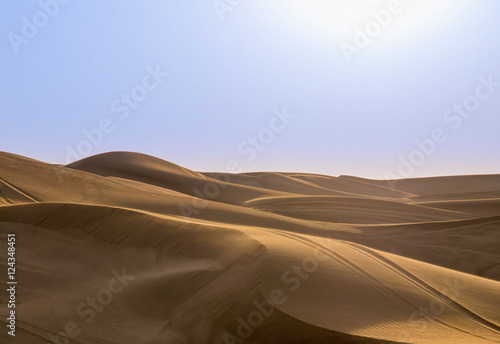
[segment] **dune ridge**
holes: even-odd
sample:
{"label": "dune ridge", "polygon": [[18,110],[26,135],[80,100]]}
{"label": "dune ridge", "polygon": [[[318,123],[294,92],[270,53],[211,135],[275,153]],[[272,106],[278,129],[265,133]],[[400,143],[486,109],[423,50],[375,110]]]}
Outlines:
{"label": "dune ridge", "polygon": [[[17,242],[18,307],[17,334],[15,341],[0,331],[0,343],[46,343],[57,338],[73,343],[180,343],[207,344],[254,343],[500,343],[500,175],[455,176],[405,179],[391,183],[350,176],[337,177],[313,174],[268,172],[235,174],[196,172],[152,156],[129,152],[102,153],[65,166],[55,165],[0,151],[0,233],[15,233]],[[113,298],[98,311],[87,304],[88,296],[109,295]],[[5,239],[1,238],[0,264],[6,271],[7,253]],[[66,331],[70,322],[76,323],[78,335],[71,335]],[[5,328],[8,308],[2,306],[0,315]],[[7,303],[7,294],[1,294],[0,305]],[[1,274],[0,281],[6,284],[6,274]],[[117,281],[123,282],[123,288],[116,288]]]}

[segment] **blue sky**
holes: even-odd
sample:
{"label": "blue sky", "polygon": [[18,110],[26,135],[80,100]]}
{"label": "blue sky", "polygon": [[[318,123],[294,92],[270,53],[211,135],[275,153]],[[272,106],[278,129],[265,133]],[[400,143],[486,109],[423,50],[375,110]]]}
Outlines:
{"label": "blue sky", "polygon": [[[142,1],[52,0],[32,1],[5,1],[0,5],[1,121],[0,150],[14,153],[53,163],[66,163],[80,157],[111,151],[136,151],[156,156],[191,169],[205,171],[225,171],[229,161],[237,161],[239,171],[292,171],[336,175],[347,174],[373,178],[430,176],[434,175],[500,173],[499,147],[500,105],[500,27],[500,2],[492,0],[381,1],[301,0]],[[466,108],[461,115],[455,104]]]}

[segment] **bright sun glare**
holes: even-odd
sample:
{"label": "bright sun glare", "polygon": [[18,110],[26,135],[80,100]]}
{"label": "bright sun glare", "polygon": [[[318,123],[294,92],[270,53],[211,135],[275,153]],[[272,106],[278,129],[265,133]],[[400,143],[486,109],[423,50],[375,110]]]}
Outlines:
{"label": "bright sun glare", "polygon": [[[439,22],[445,20],[466,2],[471,0],[393,0],[283,0],[283,6],[291,11],[290,15],[303,27],[313,30],[313,34],[325,35],[342,40],[352,40],[357,28],[363,29],[371,21],[377,21],[384,24],[383,30],[388,32],[391,38],[402,38],[409,34],[423,33]],[[389,10],[390,16],[386,15]]]}

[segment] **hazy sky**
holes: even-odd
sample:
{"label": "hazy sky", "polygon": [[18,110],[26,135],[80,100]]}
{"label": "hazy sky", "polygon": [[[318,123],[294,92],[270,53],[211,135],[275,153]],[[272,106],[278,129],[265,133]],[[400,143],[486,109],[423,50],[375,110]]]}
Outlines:
{"label": "hazy sky", "polygon": [[480,173],[500,173],[500,2],[496,0],[345,1],[337,0],[211,0],[183,1],[21,0],[0,3],[1,61],[1,124],[0,149],[49,162],[64,163],[86,156],[109,151],[135,151],[153,155],[194,170],[225,171],[229,160],[245,171],[300,171],[335,175],[346,174],[375,178]]}

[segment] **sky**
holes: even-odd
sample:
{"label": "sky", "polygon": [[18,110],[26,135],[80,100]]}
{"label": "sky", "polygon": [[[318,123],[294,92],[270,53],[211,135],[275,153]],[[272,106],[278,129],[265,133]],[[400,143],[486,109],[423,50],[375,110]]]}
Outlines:
{"label": "sky", "polygon": [[274,171],[348,175],[377,179],[388,179],[444,175],[500,173],[500,62],[500,2],[493,0],[370,0],[199,0],[195,1],[151,0],[48,0],[32,1],[4,1],[0,4],[1,118],[0,150],[52,163],[65,164],[88,156],[111,151],[133,151],[152,155],[196,171]]}

